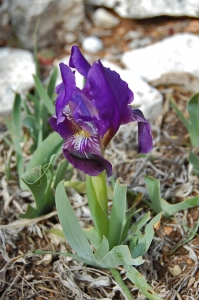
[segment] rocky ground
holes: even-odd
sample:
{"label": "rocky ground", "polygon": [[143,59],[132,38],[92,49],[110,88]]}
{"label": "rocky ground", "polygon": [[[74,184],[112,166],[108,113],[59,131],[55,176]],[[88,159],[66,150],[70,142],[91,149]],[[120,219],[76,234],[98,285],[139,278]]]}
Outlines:
{"label": "rocky ground", "polygon": [[[14,152],[11,157],[12,167],[12,180],[7,181],[5,176],[7,159],[11,150],[4,141],[8,133],[2,118],[0,144],[1,157],[0,174],[1,179],[0,210],[0,253],[0,291],[1,299],[78,299],[126,299],[117,283],[112,278],[109,270],[97,270],[91,267],[83,265],[69,258],[57,255],[53,256],[49,255],[43,256],[32,254],[22,256],[32,250],[39,249],[53,251],[70,251],[69,247],[64,240],[49,232],[53,228],[60,228],[56,211],[34,220],[19,220],[17,216],[24,211],[26,203],[32,203],[32,198],[29,193],[20,190],[17,183],[16,162]],[[168,100],[172,97],[185,114],[187,101],[194,92],[190,87],[190,75],[184,79],[183,85],[177,74],[173,79],[153,83],[163,96],[163,110],[152,123],[154,142],[153,151],[144,158],[136,153],[136,136],[135,127],[122,127],[111,143],[107,150],[106,155],[113,165],[114,177],[120,177],[127,182],[130,190],[143,193],[145,200],[148,196],[144,180],[144,173],[160,179],[162,197],[171,203],[176,203],[193,196],[199,195],[199,182],[198,177],[192,175],[192,171],[187,159],[188,152],[191,148],[187,131],[174,112]],[[193,228],[198,224],[199,208],[194,208],[177,213],[171,220],[162,219],[161,226],[156,233],[151,246],[145,257],[146,263],[138,268],[148,282],[161,297],[166,300],[183,299],[199,299],[198,289],[199,279],[198,259],[199,255],[199,241],[197,231],[190,241],[184,244],[189,234],[189,228]],[[82,35],[98,35],[103,42],[103,49],[96,54],[88,54],[94,59],[111,57],[116,64],[121,54],[131,49],[131,38],[126,37],[127,32],[132,31],[140,33],[138,48],[148,44],[152,44],[176,33],[187,32],[199,35],[199,19],[185,18],[158,17],[158,18],[137,21],[133,20],[120,18],[120,24],[110,31],[94,26],[82,26]],[[40,61],[43,78],[47,77],[54,58],[59,59],[69,54],[69,46],[65,47],[58,44],[51,48],[40,50]],[[72,204],[82,226],[88,226],[91,221],[85,196],[70,189],[68,193]],[[134,285],[126,279],[122,266],[119,270],[135,299],[145,299]],[[9,39],[3,44],[17,46],[17,40],[14,35]],[[145,213],[149,208],[141,201],[142,212],[137,217]],[[73,179],[84,177],[81,173],[75,172]],[[47,50],[51,53],[50,58],[44,54]],[[24,153],[28,161],[28,156],[24,147]],[[196,148],[194,152],[199,153]]]}

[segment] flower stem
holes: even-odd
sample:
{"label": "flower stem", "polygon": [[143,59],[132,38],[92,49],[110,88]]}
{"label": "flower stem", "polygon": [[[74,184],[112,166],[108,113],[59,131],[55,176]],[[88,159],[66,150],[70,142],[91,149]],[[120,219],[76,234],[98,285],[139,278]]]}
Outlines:
{"label": "flower stem", "polygon": [[106,182],[106,178],[105,171],[97,176],[89,176],[87,175],[86,179],[88,204],[90,209],[93,221],[95,228],[99,235],[102,240],[103,236],[107,237],[108,235],[109,226],[108,211],[108,199]]}

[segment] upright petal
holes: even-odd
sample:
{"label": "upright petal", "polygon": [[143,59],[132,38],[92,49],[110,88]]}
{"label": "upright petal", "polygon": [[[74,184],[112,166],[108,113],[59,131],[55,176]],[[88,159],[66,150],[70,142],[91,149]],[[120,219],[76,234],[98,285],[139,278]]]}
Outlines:
{"label": "upright petal", "polygon": [[150,124],[149,123],[145,118],[142,112],[138,109],[133,109],[132,112],[132,121],[137,121],[138,123],[138,151],[141,153],[147,153],[151,151],[153,147],[152,137],[151,132]]}
{"label": "upright petal", "polygon": [[75,90],[76,86],[74,73],[72,72],[68,66],[63,63],[60,63],[60,69],[63,81],[63,83],[59,84],[56,88],[56,93],[57,91],[58,95],[56,102],[56,112],[57,116],[61,115],[62,111],[66,105],[67,105]]}
{"label": "upright petal", "polygon": [[72,68],[76,68],[79,73],[86,78],[87,78],[88,72],[91,66],[90,65],[87,60],[86,60],[77,46],[73,46],[71,51],[71,55],[69,63],[69,66]]}
{"label": "upright petal", "polygon": [[104,67],[99,60],[99,63],[94,63],[90,69],[88,75],[87,79],[90,85],[90,94],[93,100],[95,106],[98,112],[99,119],[103,120],[104,124],[103,128],[101,128],[101,135],[103,136],[107,130],[111,128],[113,136],[116,133],[120,125],[129,122],[130,117],[131,115],[128,104],[133,101],[133,93],[128,87],[127,83],[121,79],[118,73],[109,69]]}
{"label": "upright petal", "polygon": [[106,170],[108,176],[112,176],[112,167],[110,163],[102,157],[100,149],[100,144],[98,136],[92,136],[87,138],[79,136],[80,137],[73,136],[65,141],[63,148],[63,152],[67,160],[76,168],[91,176],[96,176],[104,170]]}

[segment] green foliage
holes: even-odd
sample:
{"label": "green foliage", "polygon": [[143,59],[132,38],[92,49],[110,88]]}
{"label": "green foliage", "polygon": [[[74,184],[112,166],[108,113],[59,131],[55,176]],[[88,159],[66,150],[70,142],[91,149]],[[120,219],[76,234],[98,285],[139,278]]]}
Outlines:
{"label": "green foliage", "polygon": [[27,207],[27,211],[23,214],[19,215],[20,218],[27,218],[29,219],[37,217],[50,212],[55,203],[54,196],[54,190],[58,184],[63,178],[66,173],[69,163],[65,159],[59,162],[58,167],[57,165],[56,171],[52,164],[55,159],[57,155],[52,155],[50,161],[48,165],[34,167],[32,170],[26,173],[22,177],[22,179],[31,192],[34,198],[35,203],[35,207],[32,207],[29,203]]}
{"label": "green foliage", "polygon": [[189,152],[188,160],[193,166],[195,174],[199,176],[199,158],[195,153],[191,152]]}
{"label": "green foliage", "polygon": [[199,196],[198,196],[188,199],[176,204],[171,204],[162,198],[161,199],[160,190],[160,182],[159,180],[149,176],[145,176],[145,180],[150,199],[150,202],[148,202],[148,205],[157,213],[161,212],[165,218],[169,218],[173,216],[175,213],[185,209],[194,207],[199,205]]}
{"label": "green foliage", "polygon": [[[161,215],[159,215],[152,219],[146,227],[144,236],[141,231],[143,226],[150,218],[149,214],[142,220],[137,223],[137,226],[131,226],[127,240],[131,240],[131,236],[137,235],[136,243],[131,243],[130,250],[127,245],[121,243],[125,242],[123,232],[126,224],[130,225],[129,218],[134,214],[134,208],[126,212],[126,186],[121,184],[117,181],[115,186],[111,213],[109,219],[106,207],[98,203],[102,196],[107,197],[106,183],[104,174],[100,174],[100,177],[96,176],[94,181],[89,175],[87,178],[87,191],[88,197],[93,197],[94,204],[91,204],[91,212],[94,222],[95,228],[92,227],[83,231],[80,226],[65,191],[64,182],[59,183],[56,190],[56,205],[61,225],[66,239],[69,244],[76,254],[67,253],[63,254],[74,258],[79,261],[99,268],[107,268],[112,269],[122,265],[126,268],[128,278],[139,287],[143,294],[152,300],[160,300],[160,298],[145,281],[141,274],[132,265],[139,265],[143,263],[142,255],[148,250],[154,234],[154,230],[158,225]],[[102,232],[100,220],[97,215],[101,216],[102,212],[104,215],[105,225],[102,226],[105,234]],[[131,299],[128,291],[123,287],[128,298]],[[114,276],[119,280],[118,273],[113,271]],[[100,187],[100,191],[96,192],[97,187]],[[126,234],[129,231],[125,229]]]}
{"label": "green foliage", "polygon": [[192,240],[194,238],[198,231],[199,225],[199,221],[198,219],[194,227],[195,228],[189,228],[189,230],[186,238],[175,247],[169,254],[171,254],[175,252],[178,248],[186,244]]}
{"label": "green foliage", "polygon": [[189,119],[185,118],[185,117],[182,112],[181,112],[173,101],[171,101],[171,104],[175,111],[178,116],[184,124],[186,127],[188,131],[190,136],[190,140],[193,147],[199,147],[199,103],[199,93],[198,93],[191,97],[191,98],[188,103],[187,108],[189,115]]}
{"label": "green foliage", "polygon": [[[18,171],[20,187],[24,189],[25,187],[21,177],[25,169],[22,149],[21,144],[26,142],[29,137],[34,141],[29,152],[33,153],[36,149],[36,153],[33,154],[33,157],[29,163],[26,172],[37,165],[42,165],[49,161],[50,157],[53,153],[57,153],[57,151],[60,147],[62,139],[55,132],[50,138],[48,137],[51,131],[48,121],[49,117],[54,113],[54,104],[53,106],[55,84],[57,73],[57,69],[55,68],[52,73],[49,82],[48,86],[45,90],[38,76],[34,76],[36,88],[35,91],[35,95],[28,94],[28,100],[23,101],[20,95],[16,94],[13,108],[11,121],[7,121],[7,127],[10,133],[10,137],[16,154],[17,170]],[[24,133],[24,125],[29,131],[29,135]],[[9,166],[8,164],[7,169],[9,176]],[[36,155],[39,162],[36,162]],[[45,156],[42,152],[46,152]],[[38,152],[37,149],[41,149]]]}
{"label": "green foliage", "polygon": [[50,127],[48,123],[49,117],[55,113],[54,104],[53,105],[54,97],[54,93],[55,85],[57,74],[57,68],[54,68],[50,78],[48,86],[45,89],[41,81],[37,75],[34,75],[35,87],[35,94],[33,95],[29,93],[28,96],[29,103],[31,103],[31,113],[27,105],[27,102],[24,103],[25,109],[27,113],[22,123],[30,130],[30,134],[33,140],[33,145],[31,149],[32,152],[36,150],[40,145],[43,140],[48,136],[51,131]]}
{"label": "green foliage", "polygon": [[[22,139],[22,125],[21,104],[22,100],[19,94],[16,94],[15,97],[14,104],[12,112],[12,117],[11,122],[8,122],[7,120],[7,127],[10,133],[10,136],[16,153],[17,171],[19,175],[19,179],[23,173],[24,169],[23,151],[22,151],[20,143],[21,143]],[[23,185],[20,179],[20,186],[22,186]]]}

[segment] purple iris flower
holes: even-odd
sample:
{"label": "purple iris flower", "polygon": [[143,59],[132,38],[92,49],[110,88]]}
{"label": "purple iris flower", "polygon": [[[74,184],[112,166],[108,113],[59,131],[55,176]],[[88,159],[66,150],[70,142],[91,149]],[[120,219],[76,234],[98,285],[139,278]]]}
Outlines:
{"label": "purple iris flower", "polygon": [[[134,108],[130,105],[133,100],[133,93],[128,87],[127,83],[121,79],[118,73],[103,66],[100,60],[91,66],[82,54],[77,46],[73,46],[69,63],[70,69],[65,63],[60,63],[60,68],[63,82],[56,87],[57,98],[56,103],[56,114],[50,118],[50,124],[53,129],[59,133],[64,140],[63,148],[63,152],[67,160],[74,166],[90,176],[95,176],[106,170],[108,176],[112,175],[112,165],[103,156],[106,147],[118,130],[121,125],[136,121],[138,122],[138,151],[142,153],[148,153],[152,148],[152,141],[150,125],[139,109]],[[86,79],[85,87],[81,90],[76,86],[75,74],[70,68],[74,68]]]}

